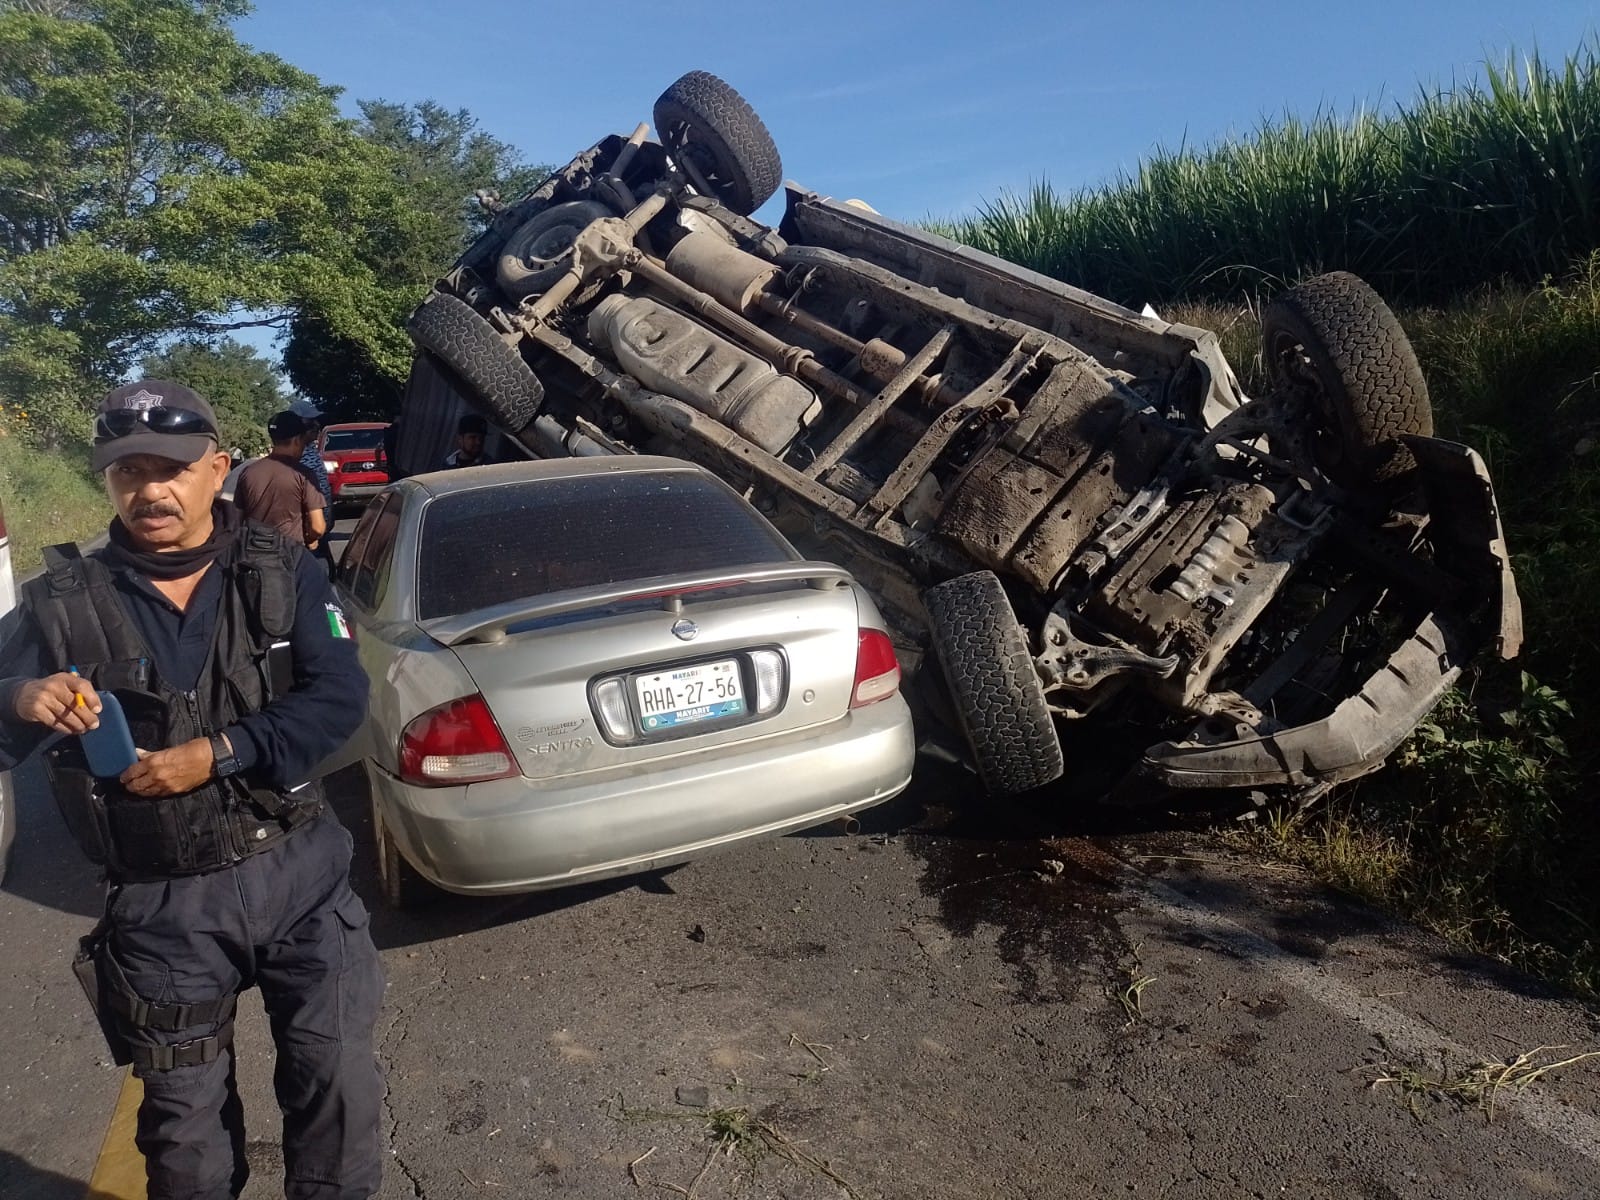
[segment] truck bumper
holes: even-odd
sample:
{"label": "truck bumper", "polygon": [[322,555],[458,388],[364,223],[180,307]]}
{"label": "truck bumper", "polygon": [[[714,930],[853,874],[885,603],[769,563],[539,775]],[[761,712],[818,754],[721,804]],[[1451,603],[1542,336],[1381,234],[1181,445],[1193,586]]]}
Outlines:
{"label": "truck bumper", "polygon": [[1487,466],[1475,450],[1439,439],[1415,437],[1406,439],[1417,460],[1430,510],[1429,536],[1439,565],[1473,584],[1461,611],[1430,613],[1358,692],[1340,702],[1326,718],[1303,725],[1228,741],[1183,740],[1159,743],[1148,749],[1137,774],[1172,788],[1227,788],[1338,783],[1371,772],[1421,723],[1477,652],[1489,646],[1505,660],[1517,655],[1523,636],[1521,607]]}

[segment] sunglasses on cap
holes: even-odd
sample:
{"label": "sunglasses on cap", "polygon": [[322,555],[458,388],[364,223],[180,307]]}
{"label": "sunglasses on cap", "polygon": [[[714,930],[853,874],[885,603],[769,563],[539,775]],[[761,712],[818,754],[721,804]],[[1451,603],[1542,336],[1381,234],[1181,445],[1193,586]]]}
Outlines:
{"label": "sunglasses on cap", "polygon": [[157,406],[146,409],[117,410],[99,414],[96,419],[94,439],[97,443],[127,436],[143,426],[156,433],[180,435],[205,434],[216,436],[216,431],[204,416],[185,409]]}

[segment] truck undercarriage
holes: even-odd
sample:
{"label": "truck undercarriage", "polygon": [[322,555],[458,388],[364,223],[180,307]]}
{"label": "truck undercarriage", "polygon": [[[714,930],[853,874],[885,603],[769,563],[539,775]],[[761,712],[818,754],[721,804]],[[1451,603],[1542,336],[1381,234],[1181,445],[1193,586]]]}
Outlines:
{"label": "truck undercarriage", "polygon": [[463,399],[530,454],[666,453],[703,463],[744,489],[801,547],[844,564],[878,596],[909,672],[930,652],[941,669],[943,702],[991,791],[1024,792],[1062,774],[1057,722],[1107,719],[1149,729],[1152,740],[1132,778],[1176,788],[1319,788],[1373,770],[1430,710],[1473,654],[1488,644],[1509,658],[1521,642],[1520,612],[1488,473],[1475,451],[1434,438],[1421,372],[1388,307],[1351,275],[1317,276],[1278,301],[1265,320],[1271,393],[1244,397],[1212,333],[1139,315],[1074,288],[792,185],[777,230],[749,219],[781,172],[765,128],[732,89],[699,71],[674,83],[655,109],[664,142],[609,136],[500,215],[411,319],[420,353],[402,418],[401,467],[430,466]]}

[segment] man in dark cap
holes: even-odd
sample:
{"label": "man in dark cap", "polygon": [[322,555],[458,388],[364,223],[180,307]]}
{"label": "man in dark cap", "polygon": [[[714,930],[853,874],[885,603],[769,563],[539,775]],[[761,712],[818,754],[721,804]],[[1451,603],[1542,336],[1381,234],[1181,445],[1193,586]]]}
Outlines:
{"label": "man in dark cap", "polygon": [[[289,411],[303,420],[306,426],[306,437],[300,460],[302,466],[315,481],[322,498],[324,524],[329,531],[333,530],[334,518],[331,486],[326,463],[322,455],[321,442],[324,414],[316,404],[301,397],[291,403]],[[330,539],[324,536],[312,549],[330,574],[335,568]]]}
{"label": "man in dark cap", "polygon": [[446,469],[483,465],[489,461],[485,453],[485,444],[487,432],[487,421],[480,415],[468,413],[462,416],[457,423],[456,447],[445,459],[442,466]]}
{"label": "man in dark cap", "polygon": [[234,500],[244,517],[278,529],[284,537],[315,550],[328,532],[322,497],[314,480],[301,463],[309,432],[308,422],[292,411],[282,411],[270,418],[266,427],[273,447],[269,455],[252,463],[241,471],[235,485]]}
{"label": "man in dark cap", "polygon": [[[379,1116],[384,1092],[372,1049],[383,978],[364,907],[347,883],[352,843],[307,775],[355,731],[367,705],[366,681],[326,576],[300,545],[217,500],[229,463],[210,404],[182,384],[153,379],[117,388],[99,406],[92,457],[116,510],[106,547],[86,554],[70,545],[46,548],[44,574],[24,585],[22,603],[0,625],[0,770],[11,767],[60,733],[45,755],[53,793],[74,837],[109,880],[105,917],[83,944],[79,963],[117,1061],[131,1061],[145,1088],[135,1138],[146,1159],[150,1200],[237,1198],[248,1176],[242,1110],[234,1079],[233,1022],[236,995],[252,985],[261,988],[278,1054],[275,1082],[283,1117],[286,1195],[294,1200],[371,1198],[380,1182]],[[116,774],[86,756],[80,736],[98,727],[110,696],[127,719],[136,759]]]}
{"label": "man in dark cap", "polygon": [[320,440],[324,417],[322,410],[312,402],[303,398],[292,401],[289,411],[303,420],[306,426],[306,441],[302,452],[301,463],[312,475],[323,498],[325,514],[331,529],[332,513],[332,498],[331,485],[321,451]]}

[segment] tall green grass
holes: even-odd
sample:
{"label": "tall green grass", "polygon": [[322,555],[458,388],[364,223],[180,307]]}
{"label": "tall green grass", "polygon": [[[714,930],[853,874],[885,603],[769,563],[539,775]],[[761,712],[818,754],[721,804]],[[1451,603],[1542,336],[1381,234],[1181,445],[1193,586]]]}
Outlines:
{"label": "tall green grass", "polygon": [[1260,295],[1324,270],[1356,271],[1393,300],[1435,303],[1493,280],[1532,282],[1562,273],[1600,244],[1600,43],[1590,42],[1556,67],[1536,56],[1486,66],[1484,79],[1423,91],[1398,111],[1292,117],[1265,124],[1252,137],[1199,150],[1161,150],[1108,186],[1061,194],[1045,182],[1020,195],[1005,195],[943,230],[984,250],[1128,304]]}
{"label": "tall green grass", "polygon": [[89,469],[86,450],[74,452],[39,450],[0,426],[0,504],[4,510],[12,552],[13,567],[19,576],[40,565],[40,551],[46,545],[85,539],[105,530],[113,511],[102,485]]}

